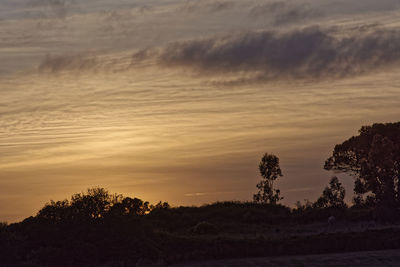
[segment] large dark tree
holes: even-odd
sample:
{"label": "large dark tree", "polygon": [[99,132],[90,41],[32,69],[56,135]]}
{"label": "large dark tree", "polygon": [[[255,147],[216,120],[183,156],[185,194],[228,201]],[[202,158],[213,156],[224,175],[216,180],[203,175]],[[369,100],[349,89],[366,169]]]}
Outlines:
{"label": "large dark tree", "polygon": [[400,202],[400,189],[399,185],[400,171],[400,122],[395,123],[375,124],[371,126],[363,126],[359,131],[359,135],[352,137],[341,144],[335,146],[332,156],[326,160],[324,168],[328,170],[332,170],[349,173],[354,175],[356,179],[354,188],[355,196],[354,200],[356,204],[363,204],[382,205],[387,207],[398,206]]}
{"label": "large dark tree", "polygon": [[279,164],[279,158],[272,154],[265,153],[261,160],[259,164],[259,169],[262,179],[257,185],[259,192],[253,196],[254,202],[265,203],[275,204],[283,198],[280,196],[280,190],[273,188],[274,181],[279,177],[283,176]]}

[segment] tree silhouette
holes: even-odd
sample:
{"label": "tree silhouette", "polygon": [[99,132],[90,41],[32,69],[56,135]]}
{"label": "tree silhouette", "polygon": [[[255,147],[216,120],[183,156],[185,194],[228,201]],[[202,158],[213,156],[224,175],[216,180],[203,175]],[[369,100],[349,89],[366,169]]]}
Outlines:
{"label": "tree silhouette", "polygon": [[313,206],[317,208],[323,208],[332,207],[341,208],[346,207],[346,205],[344,201],[345,193],[345,189],[339,181],[337,177],[335,176],[333,177],[332,177],[329,183],[329,188],[328,186],[324,189],[321,197],[315,202]]}
{"label": "tree silhouette", "polygon": [[110,212],[111,215],[123,216],[136,215],[144,215],[146,214],[150,211],[151,207],[149,206],[149,202],[145,202],[140,199],[136,198],[133,198],[127,197],[125,198],[124,198],[120,201],[116,203],[111,207]]}
{"label": "tree silhouette", "polygon": [[72,215],[71,213],[70,204],[68,200],[64,200],[55,202],[56,201],[51,200],[50,203],[46,203],[44,207],[38,212],[37,217],[47,220],[54,221],[63,221],[70,220]]}
{"label": "tree silhouette", "polygon": [[103,218],[110,209],[114,204],[119,202],[122,196],[118,195],[113,195],[103,188],[92,188],[88,189],[86,193],[79,193],[72,196],[70,206],[72,210],[73,216],[85,220],[94,220],[98,219]]}
{"label": "tree silhouette", "polygon": [[[154,207],[147,202],[145,202],[137,198],[124,197],[118,194],[110,194],[106,189],[97,187],[86,190],[88,192],[75,194],[72,196],[70,201],[66,200],[47,203],[38,213],[36,217],[50,221],[63,222],[84,222],[97,221],[106,218],[120,218],[123,216],[139,216],[147,214]],[[164,205],[168,205],[166,202]]]}
{"label": "tree silhouette", "polygon": [[375,124],[371,126],[363,126],[359,131],[359,135],[352,137],[341,144],[335,146],[332,156],[326,160],[324,168],[328,170],[333,170],[352,174],[356,177],[354,188],[355,196],[354,200],[356,204],[380,205],[388,207],[398,206],[400,202],[400,189],[399,185],[400,173],[400,122],[395,123]]}
{"label": "tree silhouette", "polygon": [[276,204],[278,200],[284,199],[280,195],[280,190],[273,188],[274,181],[279,177],[283,176],[279,164],[279,158],[272,154],[265,153],[261,160],[259,164],[259,169],[261,177],[262,175],[262,179],[257,185],[258,193],[253,196],[254,201],[259,203],[263,203]]}

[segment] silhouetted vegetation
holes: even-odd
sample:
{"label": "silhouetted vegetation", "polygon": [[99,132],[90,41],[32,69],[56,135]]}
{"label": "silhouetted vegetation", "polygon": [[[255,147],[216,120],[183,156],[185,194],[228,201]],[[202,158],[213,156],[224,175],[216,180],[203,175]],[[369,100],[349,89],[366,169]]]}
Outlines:
{"label": "silhouetted vegetation", "polygon": [[148,202],[144,202],[137,198],[123,197],[122,195],[112,194],[102,188],[91,188],[93,189],[88,189],[86,193],[81,193],[73,195],[70,201],[66,200],[47,203],[38,213],[36,217],[39,219],[54,222],[86,222],[95,221],[103,219],[138,216],[147,214],[152,209],[159,208],[160,203],[155,206],[150,206]]}
{"label": "silhouetted vegetation", "polygon": [[325,161],[325,169],[339,171],[349,173],[355,176],[354,193],[355,193],[354,204],[358,206],[371,207],[375,207],[380,217],[388,219],[400,216],[400,122],[395,123],[375,124],[371,126],[363,126],[359,131],[359,135],[352,137],[341,144],[335,146],[332,156]]}
{"label": "silhouetted vegetation", "polygon": [[259,171],[262,179],[257,185],[258,193],[253,196],[254,202],[276,204],[279,200],[284,199],[280,195],[280,189],[274,189],[273,186],[275,180],[283,175],[279,165],[279,158],[272,154],[265,153],[261,160],[259,164]]}
{"label": "silhouetted vegetation", "polygon": [[336,146],[332,157],[327,160],[324,168],[352,172],[357,175],[355,186],[356,197],[355,205],[348,207],[344,201],[345,190],[337,177],[333,177],[315,202],[297,203],[294,209],[276,203],[281,199],[279,190],[273,188],[273,182],[282,175],[278,157],[266,153],[259,164],[259,170],[263,180],[256,185],[259,190],[252,202],[219,202],[199,207],[172,207],[166,202],[160,202],[154,205],[140,199],[110,193],[103,188],[92,188],[83,193],[74,194],[70,200],[50,201],[34,216],[15,224],[0,223],[0,266],[163,266],[176,262],[223,258],[287,255],[400,248],[400,229],[398,213],[399,197],[399,124],[377,124],[360,129],[360,135]]}
{"label": "silhouetted vegetation", "polygon": [[313,205],[314,207],[319,208],[327,208],[331,207],[342,208],[346,207],[346,205],[344,201],[345,195],[345,189],[339,181],[337,177],[335,176],[336,177],[332,177],[329,183],[329,187],[325,187],[323,191],[322,195]]}
{"label": "silhouetted vegetation", "polygon": [[360,205],[371,205],[380,204],[393,207],[399,205],[400,197],[399,187],[400,169],[400,122],[396,123],[374,124],[371,126],[363,126],[359,131],[360,135],[352,137],[341,144],[335,146],[332,156],[326,160],[325,169],[351,173],[355,175],[356,178],[354,190],[355,194],[355,204]]}
{"label": "silhouetted vegetation", "polygon": [[[251,202],[219,202],[199,207],[170,207],[166,202],[153,205],[139,199],[110,193],[103,188],[93,188],[84,193],[72,195],[71,200],[53,201],[45,205],[35,217],[30,217],[19,223],[9,225],[2,223],[0,229],[0,258],[3,266],[98,266],[104,264],[114,264],[118,266],[131,266],[137,263],[142,266],[162,266],[175,262],[207,259],[317,253],[393,248],[400,247],[400,228],[382,229],[376,228],[350,231],[345,227],[355,227],[362,222],[369,222],[374,214],[370,209],[348,208],[344,205],[335,205],[341,202],[342,192],[340,184],[336,179],[332,179],[327,191],[332,190],[332,194],[323,193],[329,198],[324,206],[307,205],[303,208],[291,209],[282,205]],[[327,224],[327,217],[334,215],[337,219],[337,232],[332,232]]]}
{"label": "silhouetted vegetation", "polygon": [[218,232],[218,228],[213,224],[206,222],[200,222],[194,226],[193,231],[196,234],[217,234]]}

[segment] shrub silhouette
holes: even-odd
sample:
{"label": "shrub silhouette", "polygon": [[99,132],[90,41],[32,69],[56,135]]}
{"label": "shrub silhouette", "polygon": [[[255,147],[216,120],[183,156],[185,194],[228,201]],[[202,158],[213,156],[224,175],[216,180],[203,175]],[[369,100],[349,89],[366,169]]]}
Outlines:
{"label": "shrub silhouette", "polygon": [[90,221],[104,218],[105,214],[107,214],[113,205],[121,201],[122,196],[118,195],[111,195],[108,191],[103,188],[94,187],[94,188],[88,189],[86,193],[81,193],[75,194],[71,197],[71,201],[65,200],[56,202],[52,201],[48,203],[38,212],[37,217],[43,219],[53,221]]}
{"label": "shrub silhouette", "polygon": [[346,205],[344,201],[345,195],[345,189],[339,181],[337,177],[335,176],[333,177],[332,177],[329,183],[329,188],[327,185],[323,191],[322,196],[318,198],[318,199],[313,205],[314,207],[319,208],[330,208],[328,207],[342,208],[346,207]]}
{"label": "shrub silhouette", "polygon": [[206,234],[211,235],[216,234],[218,233],[218,229],[215,225],[205,221],[201,222],[200,222],[193,227],[193,232],[196,234]]}
{"label": "shrub silhouette", "polygon": [[122,200],[118,201],[112,205],[108,213],[112,216],[125,216],[140,215],[144,215],[148,213],[151,209],[150,205],[149,207],[149,202],[145,202],[137,198],[133,198],[127,197],[126,198],[122,198]]}
{"label": "shrub silhouette", "polygon": [[51,199],[50,203],[46,203],[44,207],[38,212],[37,217],[43,219],[53,221],[63,221],[70,220],[72,216],[71,211],[70,204],[68,200],[58,201],[56,202],[52,200]]}
{"label": "shrub silhouette", "polygon": [[87,190],[87,193],[79,193],[72,196],[70,206],[73,216],[82,220],[94,220],[98,219],[103,218],[113,205],[114,204],[119,202],[120,196],[116,196],[110,195],[108,191],[103,188],[92,188]]}
{"label": "shrub silhouette", "polygon": [[8,223],[6,222],[0,222],[0,232],[6,229],[8,225]]}
{"label": "shrub silhouette", "polygon": [[138,216],[142,216],[150,212],[152,208],[164,208],[169,207],[168,203],[164,203],[154,206],[149,205],[149,202],[145,202],[137,198],[124,197],[121,195],[115,194],[111,194],[103,188],[96,187],[87,190],[87,192],[75,194],[72,196],[70,201],[66,200],[60,201],[51,201],[44,206],[37,214],[37,218],[50,221],[61,222],[85,222],[121,217]]}

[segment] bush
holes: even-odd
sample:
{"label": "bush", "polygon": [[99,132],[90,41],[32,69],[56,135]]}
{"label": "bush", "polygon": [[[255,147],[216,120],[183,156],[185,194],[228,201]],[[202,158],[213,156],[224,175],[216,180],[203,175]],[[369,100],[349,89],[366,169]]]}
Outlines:
{"label": "bush", "polygon": [[202,234],[202,235],[206,234],[210,235],[217,234],[218,232],[218,228],[213,224],[203,221],[204,222],[200,222],[194,226],[193,231],[196,234]]}
{"label": "bush", "polygon": [[0,222],[0,232],[5,230],[7,228],[8,224],[7,222]]}

